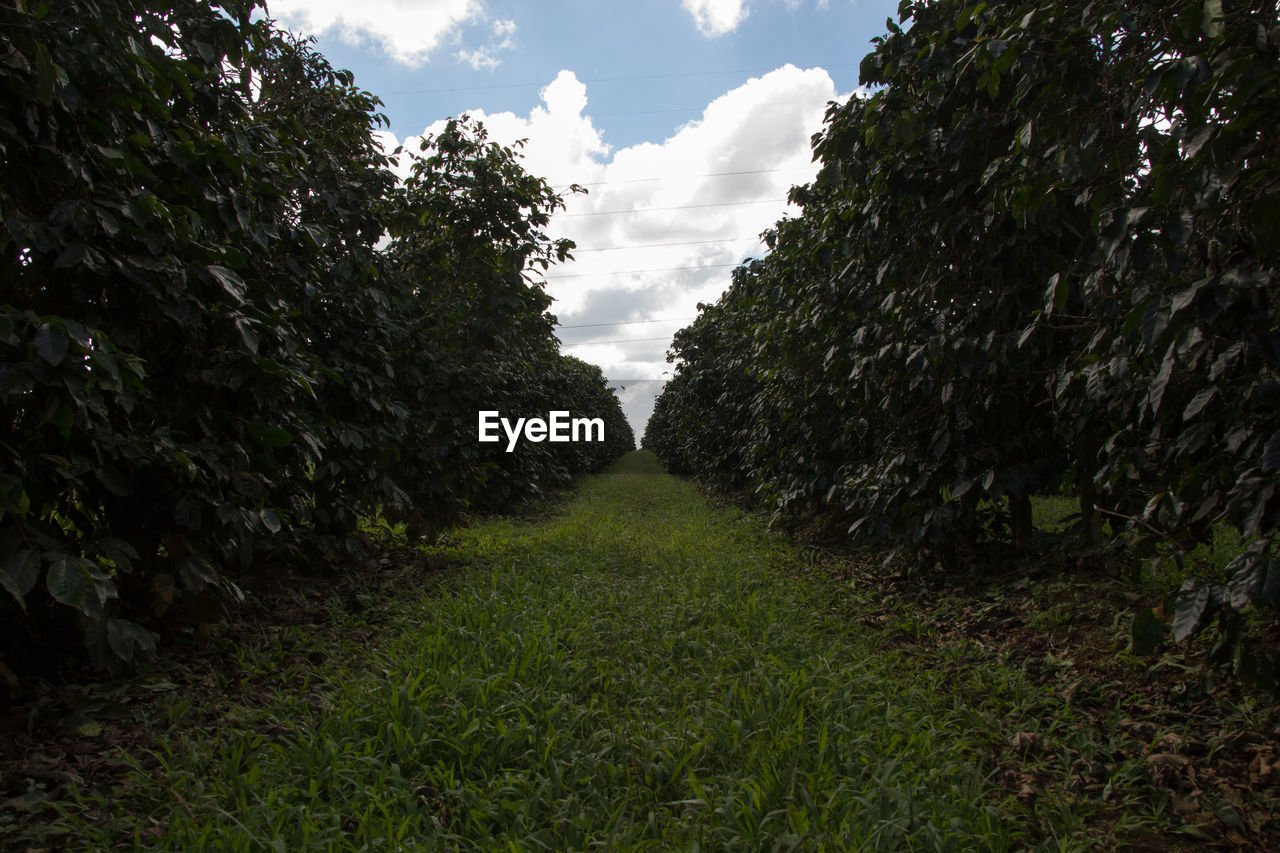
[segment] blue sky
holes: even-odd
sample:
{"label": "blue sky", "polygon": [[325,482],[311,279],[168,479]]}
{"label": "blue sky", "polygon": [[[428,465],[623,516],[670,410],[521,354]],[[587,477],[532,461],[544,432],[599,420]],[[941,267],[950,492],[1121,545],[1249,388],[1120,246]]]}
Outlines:
{"label": "blue sky", "polygon": [[671,0],[629,3],[571,0],[518,3],[507,0],[272,0],[269,13],[295,32],[310,33],[333,65],[354,71],[357,84],[382,98],[390,124],[384,143],[413,146],[450,117],[468,113],[480,119],[498,142],[527,138],[525,167],[556,185],[581,183],[591,192],[573,197],[549,230],[577,241],[576,260],[547,274],[564,351],[598,364],[611,379],[635,380],[622,395],[638,435],[668,365],[664,357],[672,334],[696,315],[696,303],[714,301],[728,284],[732,266],[761,250],[757,235],[787,213],[786,189],[813,177],[809,137],[820,129],[828,100],[844,100],[858,89],[858,65],[899,5],[895,0]]}

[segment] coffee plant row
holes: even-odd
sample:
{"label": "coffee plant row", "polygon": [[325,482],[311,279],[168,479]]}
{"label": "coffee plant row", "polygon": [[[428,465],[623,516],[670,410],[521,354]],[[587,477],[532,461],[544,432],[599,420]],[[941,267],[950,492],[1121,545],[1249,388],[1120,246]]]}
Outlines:
{"label": "coffee plant row", "polygon": [[[358,548],[358,520],[382,513],[419,533],[440,528],[464,510],[495,509],[600,467],[632,446],[631,430],[598,368],[560,354],[540,275],[573,248],[543,232],[563,198],[521,168],[518,153],[488,141],[482,127],[462,118],[422,145],[407,182],[398,182],[376,140],[379,102],[311,48],[258,14],[256,0],[12,0],[0,7],[0,149],[5,167],[0,177],[0,392],[5,427],[0,445],[0,674],[9,679],[84,642],[99,665],[149,654],[162,620],[213,621],[240,593],[234,579],[255,566],[322,561]],[[522,444],[514,454],[476,441],[478,409],[528,414],[563,409],[606,420],[605,443]]]}
{"label": "coffee plant row", "polygon": [[[1090,545],[1102,545],[1106,523],[1134,548],[1184,553],[1227,524],[1250,545],[1221,587],[1187,582],[1167,627],[1181,640],[1219,614],[1232,631],[1239,610],[1277,599],[1280,571],[1271,542],[1280,524],[1280,339],[1277,268],[1280,247],[1280,28],[1276,4],[1212,0],[985,3],[907,1],[861,66],[861,80],[873,93],[830,108],[814,147],[820,175],[789,194],[803,215],[780,221],[765,237],[771,253],[736,268],[729,291],[676,336],[670,355],[678,367],[655,409],[644,440],[671,467],[754,493],[781,513],[822,521],[858,541],[884,540],[945,564],[978,540],[1029,539],[1032,495],[1067,489],[1080,497],[1079,532]],[[1149,614],[1138,621],[1147,644],[1167,628]]]}

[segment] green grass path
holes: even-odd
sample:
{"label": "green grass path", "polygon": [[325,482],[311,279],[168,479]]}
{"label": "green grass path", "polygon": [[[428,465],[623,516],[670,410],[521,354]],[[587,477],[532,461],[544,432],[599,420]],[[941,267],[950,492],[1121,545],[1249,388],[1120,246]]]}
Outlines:
{"label": "green grass path", "polygon": [[1016,801],[992,796],[990,757],[1008,737],[1004,718],[1027,697],[1017,677],[986,665],[931,667],[885,649],[832,603],[835,580],[799,572],[800,555],[751,517],[707,503],[690,484],[662,473],[651,455],[637,452],[593,479],[551,518],[533,521],[491,520],[452,534],[444,547],[463,567],[441,573],[436,586],[392,624],[375,657],[317,677],[332,686],[323,704],[285,693],[246,723],[172,745],[160,801],[172,808],[139,837],[155,848],[230,850],[721,850],[1004,849],[1024,844]]}

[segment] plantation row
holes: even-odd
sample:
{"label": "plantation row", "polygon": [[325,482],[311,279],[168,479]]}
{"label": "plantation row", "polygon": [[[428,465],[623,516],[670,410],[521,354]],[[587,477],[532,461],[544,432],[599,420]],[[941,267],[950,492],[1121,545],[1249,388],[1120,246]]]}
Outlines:
{"label": "plantation row", "polygon": [[[1079,496],[1081,534],[1090,546],[1104,543],[1104,520],[1147,556],[1178,556],[1229,524],[1250,544],[1225,586],[1185,585],[1171,627],[1180,639],[1219,613],[1229,629],[1239,610],[1280,594],[1280,567],[1269,539],[1280,525],[1280,304],[1280,25],[1275,4],[1219,1],[988,3],[903,2],[900,20],[861,63],[862,82],[875,92],[831,107],[813,148],[822,168],[814,183],[791,190],[802,216],[782,220],[765,236],[772,253],[736,268],[729,291],[674,338],[675,376],[659,399],[643,441],[669,465],[753,493],[783,514],[815,519],[860,541],[884,540],[946,563],[981,539],[1029,539],[1032,495],[1068,490]],[[1143,631],[1163,633],[1159,620],[1145,619]]]}
{"label": "plantation row", "polygon": [[[150,650],[161,619],[212,621],[239,592],[233,579],[254,564],[321,560],[359,551],[358,521],[381,513],[418,531],[434,529],[466,509],[494,509],[599,468],[633,445],[631,430],[598,368],[560,354],[540,275],[573,248],[542,231],[563,200],[474,124],[460,119],[422,147],[407,182],[398,182],[375,138],[378,102],[309,46],[254,15],[256,0],[67,0],[54,4],[18,2],[0,8],[0,145],[5,165],[0,180],[0,390],[5,422],[0,479],[0,673],[6,680],[84,641],[99,665]],[[514,452],[476,441],[478,409],[528,416],[565,409],[605,420],[605,443],[524,443]]]}

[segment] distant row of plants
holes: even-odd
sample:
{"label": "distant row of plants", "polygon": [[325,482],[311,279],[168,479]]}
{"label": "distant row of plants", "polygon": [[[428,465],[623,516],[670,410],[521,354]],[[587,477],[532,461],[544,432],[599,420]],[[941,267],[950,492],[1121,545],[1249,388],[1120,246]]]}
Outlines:
{"label": "distant row of plants", "polygon": [[[1239,613],[1280,596],[1280,565],[1272,542],[1280,523],[1280,283],[1280,33],[1275,5],[1213,0],[994,3],[902,2],[899,19],[862,62],[861,78],[875,93],[831,107],[813,148],[822,168],[815,182],[790,192],[803,215],[780,221],[766,236],[771,253],[737,268],[728,292],[674,339],[675,376],[659,399],[643,440],[674,470],[705,476],[756,495],[781,513],[817,519],[859,541],[888,541],[945,564],[980,539],[1030,539],[1032,495],[1065,491],[1079,495],[1079,533],[1090,547],[1104,544],[1105,521],[1140,555],[1178,557],[1229,526],[1249,545],[1218,585],[1189,580],[1165,616],[1150,610],[1136,621],[1135,644],[1148,650],[1168,631],[1181,640],[1219,617],[1225,634],[1239,639]],[[1239,655],[1238,668],[1269,664]]]}
{"label": "distant row of plants", "polygon": [[[398,182],[375,138],[379,103],[312,48],[259,15],[256,0],[68,0],[50,4],[19,0],[0,9],[0,152],[0,399],[6,428],[0,441],[0,676],[8,679],[84,641],[98,664],[131,660],[152,649],[159,619],[213,620],[240,593],[234,578],[263,561],[320,561],[356,547],[357,520],[380,512],[423,532],[447,523],[464,509],[491,510],[596,469],[632,446],[631,430],[598,368],[560,354],[540,275],[573,248],[542,230],[563,199],[474,123],[457,119],[422,146],[407,182]],[[478,409],[530,414],[561,408],[607,420],[605,444],[524,444],[515,452],[476,442]]]}

